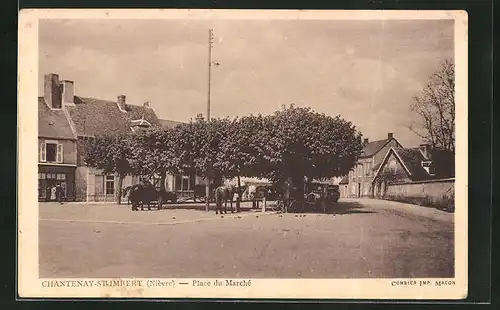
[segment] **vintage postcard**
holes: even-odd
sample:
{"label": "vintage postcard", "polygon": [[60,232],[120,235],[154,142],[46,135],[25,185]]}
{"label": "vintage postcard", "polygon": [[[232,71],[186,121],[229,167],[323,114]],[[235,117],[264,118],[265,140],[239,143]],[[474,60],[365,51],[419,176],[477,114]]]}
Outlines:
{"label": "vintage postcard", "polygon": [[100,10],[46,10],[21,10],[19,22],[19,104],[18,289],[20,297],[87,297],[287,299],[462,299],[467,297],[467,206],[467,132],[467,14],[462,11]]}

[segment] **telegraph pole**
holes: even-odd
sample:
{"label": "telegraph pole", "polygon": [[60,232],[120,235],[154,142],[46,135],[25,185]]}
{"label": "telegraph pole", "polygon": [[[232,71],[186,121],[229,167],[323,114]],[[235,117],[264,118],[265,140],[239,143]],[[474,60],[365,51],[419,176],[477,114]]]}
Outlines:
{"label": "telegraph pole", "polygon": [[[208,44],[208,86],[207,109],[206,118],[207,116],[207,122],[210,122],[210,115],[211,93],[211,78],[212,56],[212,51],[214,39],[213,33],[213,29],[209,29]],[[205,208],[207,212],[209,211],[210,197],[210,186],[211,166],[208,162],[206,182],[206,204]]]}

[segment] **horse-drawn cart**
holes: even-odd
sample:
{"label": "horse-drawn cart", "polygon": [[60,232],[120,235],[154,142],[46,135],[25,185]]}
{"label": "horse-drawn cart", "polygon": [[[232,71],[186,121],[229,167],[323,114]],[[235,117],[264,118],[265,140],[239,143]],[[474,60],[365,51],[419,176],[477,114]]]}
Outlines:
{"label": "horse-drawn cart", "polygon": [[319,182],[312,182],[305,184],[303,192],[296,187],[288,185],[288,189],[285,188],[285,192],[282,198],[282,201],[278,203],[279,208],[282,212],[299,213],[310,211],[318,211],[323,213],[327,213],[332,205],[338,201],[340,195],[338,186]]}
{"label": "horse-drawn cart", "polygon": [[158,210],[162,209],[163,204],[165,204],[169,202],[173,203],[177,202],[177,196],[175,193],[157,189],[152,184],[148,182],[143,182],[145,183],[136,184],[125,188],[122,192],[122,196],[124,197],[128,195],[128,204],[132,204],[132,211],[137,211],[139,207],[144,210],[145,205],[150,211],[152,206],[156,206]]}

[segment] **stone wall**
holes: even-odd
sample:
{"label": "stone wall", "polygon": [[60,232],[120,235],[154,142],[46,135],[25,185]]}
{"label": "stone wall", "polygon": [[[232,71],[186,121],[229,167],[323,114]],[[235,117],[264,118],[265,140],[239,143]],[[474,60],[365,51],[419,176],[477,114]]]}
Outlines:
{"label": "stone wall", "polygon": [[435,198],[450,197],[454,196],[454,189],[455,179],[453,178],[451,179],[447,179],[433,180],[414,182],[410,183],[394,184],[388,185],[386,195],[393,196],[401,195],[408,197],[431,197]]}

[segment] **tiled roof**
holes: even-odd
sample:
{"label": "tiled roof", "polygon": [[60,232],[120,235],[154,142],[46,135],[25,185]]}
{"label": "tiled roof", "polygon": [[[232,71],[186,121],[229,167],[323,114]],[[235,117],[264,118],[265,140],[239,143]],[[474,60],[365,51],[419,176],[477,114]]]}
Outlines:
{"label": "tiled roof", "polygon": [[427,172],[422,166],[422,161],[429,160],[428,158],[425,158],[418,148],[394,148],[394,150],[402,161],[405,166],[410,172],[410,177],[413,181],[429,179],[435,178],[430,176]]}
{"label": "tiled roof", "polygon": [[78,135],[92,136],[106,134],[115,134],[129,131],[133,120],[138,120],[143,118],[154,126],[160,126],[159,121],[153,109],[146,107],[126,104],[126,112],[120,111],[116,102],[85,97],[75,96],[74,98],[75,106],[68,106],[67,109],[76,129]]}
{"label": "tiled roof", "polygon": [[379,140],[370,142],[366,144],[363,148],[363,152],[362,156],[365,157],[369,157],[374,155],[387,144],[390,140],[389,139],[385,139],[383,140]]}
{"label": "tiled roof", "polygon": [[340,184],[347,184],[349,183],[348,176],[349,175],[347,175],[343,177],[339,183]]}
{"label": "tiled roof", "polygon": [[455,177],[455,155],[452,151],[436,150],[432,150],[430,153],[430,158],[433,164],[436,178],[448,178]]}
{"label": "tiled roof", "polygon": [[159,121],[162,127],[167,128],[172,128],[178,125],[183,123],[184,122],[170,120],[160,119],[159,120]]}
{"label": "tiled roof", "polygon": [[40,137],[60,139],[73,139],[77,138],[74,135],[68,120],[65,115],[63,110],[59,109],[51,110],[47,105],[43,97],[38,97],[38,134]]}

